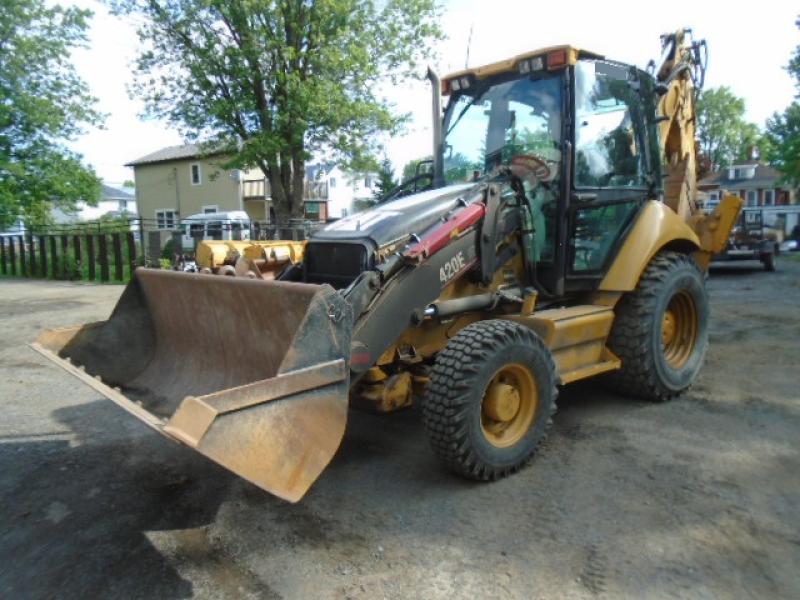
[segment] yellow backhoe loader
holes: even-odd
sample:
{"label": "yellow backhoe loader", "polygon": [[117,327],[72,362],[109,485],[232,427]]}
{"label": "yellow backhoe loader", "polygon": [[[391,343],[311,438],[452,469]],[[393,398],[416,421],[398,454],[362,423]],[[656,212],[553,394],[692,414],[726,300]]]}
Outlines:
{"label": "yellow backhoe loader", "polygon": [[[287,260],[272,280],[138,269],[108,321],[44,332],[32,346],[157,431],[192,448],[262,488],[289,501],[299,501],[330,461],[343,438],[349,405],[391,412],[418,399],[433,449],[453,471],[474,479],[492,480],[518,470],[531,458],[553,415],[558,386],[598,375],[617,391],[660,402],[682,393],[695,379],[707,350],[709,309],[703,274],[712,255],[722,250],[740,208],[740,199],[726,196],[711,216],[697,208],[694,92],[703,82],[705,46],[684,30],[662,37],[662,64],[644,71],[571,46],[550,47],[439,79],[433,72],[434,158],[428,188],[400,197],[336,222],[311,236],[299,260]],[[442,114],[441,95],[449,97]]]}

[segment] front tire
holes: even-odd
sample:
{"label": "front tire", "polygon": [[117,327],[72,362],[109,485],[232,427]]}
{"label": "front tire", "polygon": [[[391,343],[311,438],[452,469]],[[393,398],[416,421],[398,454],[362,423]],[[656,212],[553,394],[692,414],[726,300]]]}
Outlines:
{"label": "front tire", "polygon": [[471,479],[494,480],[516,471],[526,464],[545,435],[555,408],[557,378],[552,356],[539,337],[528,328],[513,322],[501,320],[487,320],[472,324],[459,332],[437,356],[423,402],[422,415],[434,451],[452,471]]}
{"label": "front tire", "polygon": [[635,290],[624,295],[615,310],[615,319],[608,341],[608,347],[622,360],[621,369],[607,375],[605,379],[611,388],[618,392],[652,401],[667,401],[684,392],[693,382],[702,365],[708,344],[709,303],[702,273],[690,257],[676,252],[666,251],[656,255],[644,271]]}

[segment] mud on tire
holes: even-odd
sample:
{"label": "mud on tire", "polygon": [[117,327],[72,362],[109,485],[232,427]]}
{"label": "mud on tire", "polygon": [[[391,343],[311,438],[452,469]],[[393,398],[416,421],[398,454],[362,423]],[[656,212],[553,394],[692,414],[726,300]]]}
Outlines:
{"label": "mud on tire", "polygon": [[[612,390],[636,397],[653,401],[667,401],[688,389],[702,366],[708,343],[709,304],[703,275],[693,260],[687,255],[665,250],[654,257],[644,271],[635,290],[624,295],[615,309],[615,318],[607,345],[622,361],[622,368],[603,377],[605,382]],[[665,342],[667,324],[667,313],[677,297],[689,308],[683,310],[695,322],[686,324],[692,334],[691,344],[673,352]]]}
{"label": "mud on tire", "polygon": [[[422,405],[422,416],[434,451],[452,471],[471,479],[494,480],[516,471],[526,464],[545,435],[555,409],[557,375],[550,352],[536,334],[524,326],[505,320],[487,320],[470,325],[458,333],[437,356]],[[487,418],[486,398],[490,398],[490,386],[507,385],[508,381],[503,379],[505,373],[526,380],[525,369],[529,372],[535,394],[535,401],[531,417],[519,422],[517,431],[505,430],[498,434],[495,425],[503,427],[506,423],[492,420],[496,413],[490,410]],[[512,427],[518,417],[523,418],[523,394],[519,393],[520,408],[507,427]],[[506,432],[516,433],[504,440]]]}

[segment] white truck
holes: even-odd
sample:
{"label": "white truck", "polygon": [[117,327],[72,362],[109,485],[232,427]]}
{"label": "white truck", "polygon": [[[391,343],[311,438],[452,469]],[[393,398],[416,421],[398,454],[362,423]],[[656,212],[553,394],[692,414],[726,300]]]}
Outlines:
{"label": "white truck", "polygon": [[197,241],[218,240],[233,241],[247,240],[250,236],[250,219],[246,211],[235,211],[195,214],[181,220],[180,224],[181,238],[181,244],[183,252],[194,252]]}

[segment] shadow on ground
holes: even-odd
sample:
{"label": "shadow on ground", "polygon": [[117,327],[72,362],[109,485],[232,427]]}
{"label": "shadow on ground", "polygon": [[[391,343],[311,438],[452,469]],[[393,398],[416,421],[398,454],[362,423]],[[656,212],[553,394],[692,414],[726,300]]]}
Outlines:
{"label": "shadow on ground", "polygon": [[[194,589],[149,541],[146,532],[170,530],[195,531],[212,522],[232,478],[227,472],[188,453],[156,435],[133,437],[121,435],[109,442],[109,434],[119,429],[118,420],[130,418],[106,400],[55,410],[55,418],[77,434],[77,444],[66,439],[27,439],[0,443],[0,470],[3,474],[0,515],[0,575],[4,597],[91,597],[190,598]],[[209,544],[191,533],[185,540],[186,560],[199,560],[211,566],[222,557],[214,557]]]}

